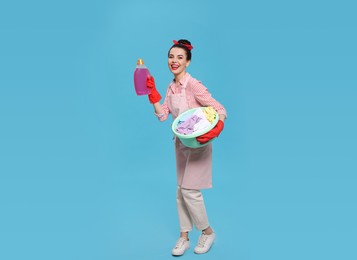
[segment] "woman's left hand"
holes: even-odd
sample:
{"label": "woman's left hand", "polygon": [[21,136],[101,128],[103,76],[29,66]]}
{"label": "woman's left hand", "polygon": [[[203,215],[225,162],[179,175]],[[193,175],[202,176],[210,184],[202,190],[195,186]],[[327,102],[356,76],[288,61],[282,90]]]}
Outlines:
{"label": "woman's left hand", "polygon": [[197,137],[196,140],[200,143],[202,144],[206,143],[212,139],[219,136],[219,135],[222,131],[224,127],[224,122],[222,120],[218,120],[218,121],[215,127],[205,134],[202,135]]}

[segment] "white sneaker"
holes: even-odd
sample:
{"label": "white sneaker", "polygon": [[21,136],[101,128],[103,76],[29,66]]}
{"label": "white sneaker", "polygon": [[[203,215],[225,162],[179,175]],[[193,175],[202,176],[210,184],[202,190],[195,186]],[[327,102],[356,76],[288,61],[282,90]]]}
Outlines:
{"label": "white sneaker", "polygon": [[172,250],[172,255],[175,256],[180,256],[184,254],[186,250],[188,250],[190,246],[190,242],[184,238],[180,237],[177,242],[175,246]]}
{"label": "white sneaker", "polygon": [[215,239],[215,233],[210,234],[212,235],[207,235],[203,233],[202,233],[200,237],[197,245],[194,250],[195,253],[198,254],[203,254],[209,251]]}

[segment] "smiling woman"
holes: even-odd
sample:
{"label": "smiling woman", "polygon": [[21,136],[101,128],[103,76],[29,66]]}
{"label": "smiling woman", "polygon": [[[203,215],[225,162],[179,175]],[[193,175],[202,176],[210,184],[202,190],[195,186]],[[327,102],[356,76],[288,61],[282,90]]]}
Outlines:
{"label": "smiling woman", "polygon": [[188,234],[192,229],[193,224],[202,232],[197,245],[194,250],[195,253],[200,254],[206,253],[211,247],[215,239],[215,234],[210,226],[207,215],[201,189],[207,189],[212,187],[212,144],[208,142],[219,135],[223,129],[226,112],[225,108],[211,96],[206,87],[185,71],[190,64],[192,55],[190,51],[194,48],[188,40],[175,41],[168,53],[168,67],[174,77],[173,81],[169,84],[163,104],[160,104],[161,96],[156,89],[154,78],[150,77],[146,85],[152,90],[148,97],[154,107],[156,115],[160,121],[166,120],[171,112],[174,119],[183,113],[191,109],[206,106],[211,106],[219,115],[218,123],[208,132],[196,138],[199,143],[206,145],[195,148],[188,147],[183,144],[179,138],[175,139],[176,164],[177,180],[177,205],[180,227],[180,236],[175,246],[172,250],[172,255],[183,255],[189,247],[189,241]]}
{"label": "smiling woman", "polygon": [[[179,80],[185,75],[186,71],[186,69],[189,65],[191,60],[191,55],[192,57],[191,51],[192,47],[189,41],[185,40],[181,40],[181,42],[174,41],[175,45],[170,49],[168,56],[168,64],[170,71],[174,74],[175,78],[175,79]],[[185,47],[187,48],[173,47],[176,45],[181,45]]]}

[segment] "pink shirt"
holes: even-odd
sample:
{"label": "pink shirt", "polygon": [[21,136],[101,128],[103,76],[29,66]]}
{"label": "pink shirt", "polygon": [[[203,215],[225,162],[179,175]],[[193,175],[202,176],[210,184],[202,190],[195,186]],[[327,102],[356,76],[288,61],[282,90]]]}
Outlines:
{"label": "pink shirt", "polygon": [[186,93],[188,105],[189,108],[193,108],[201,106],[211,106],[218,112],[216,113],[224,115],[227,117],[226,111],[223,105],[221,105],[218,101],[213,98],[211,94],[205,86],[199,81],[194,78],[187,72],[184,77],[180,80],[177,87],[174,80],[170,83],[167,89],[164,101],[162,105],[163,115],[156,114],[161,122],[167,119],[169,114],[171,113],[168,104],[168,95],[170,92],[174,94],[177,93],[181,93],[182,87],[186,84]]}

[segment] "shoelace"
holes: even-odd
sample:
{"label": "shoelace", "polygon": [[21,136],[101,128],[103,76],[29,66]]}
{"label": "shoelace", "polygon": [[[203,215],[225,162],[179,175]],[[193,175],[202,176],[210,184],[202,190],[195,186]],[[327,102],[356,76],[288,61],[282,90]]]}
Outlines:
{"label": "shoelace", "polygon": [[177,248],[181,248],[186,240],[182,238],[180,238],[177,243],[175,247],[177,250]]}
{"label": "shoelace", "polygon": [[208,238],[208,236],[204,234],[202,234],[199,239],[198,245],[196,246],[200,247],[204,247],[206,242]]}

